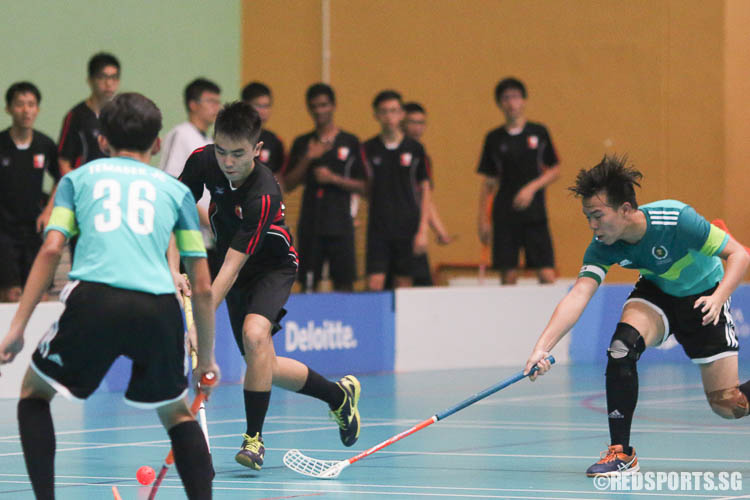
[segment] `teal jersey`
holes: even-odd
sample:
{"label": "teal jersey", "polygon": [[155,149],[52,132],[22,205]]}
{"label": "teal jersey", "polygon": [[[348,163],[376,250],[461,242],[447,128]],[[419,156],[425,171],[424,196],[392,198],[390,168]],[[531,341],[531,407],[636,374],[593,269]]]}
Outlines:
{"label": "teal jersey", "polygon": [[620,240],[609,246],[593,239],[585,253],[579,277],[591,277],[601,284],[610,266],[616,263],[625,268],[638,270],[644,278],[652,282],[665,293],[678,297],[698,294],[712,287],[722,279],[724,272],[721,260],[717,255],[724,249],[730,238],[726,233],[710,223],[690,206],[676,200],[663,200],[644,205],[639,208],[646,215],[647,227],[644,237],[633,245]]}
{"label": "teal jersey", "polygon": [[157,294],[174,293],[175,289],[166,257],[170,236],[174,231],[180,254],[185,257],[205,257],[206,253],[200,231],[195,201],[190,191],[184,184],[155,168],[132,159],[120,157],[99,159],[86,164],[63,177],[58,185],[52,214],[45,231],[56,230],[68,237],[80,234],[69,279],[97,282],[119,288]]}

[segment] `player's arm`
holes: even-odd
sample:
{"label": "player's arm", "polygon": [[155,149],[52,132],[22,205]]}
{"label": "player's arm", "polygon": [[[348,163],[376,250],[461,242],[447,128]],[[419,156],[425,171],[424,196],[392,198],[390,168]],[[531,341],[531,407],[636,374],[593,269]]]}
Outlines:
{"label": "player's arm", "polygon": [[192,302],[197,341],[197,350],[198,362],[195,371],[195,379],[200,381],[204,374],[211,372],[216,376],[216,383],[207,387],[201,387],[206,393],[219,382],[220,374],[219,368],[216,362],[214,349],[215,341],[215,311],[212,298],[211,279],[206,258],[185,257],[185,268],[192,284]]}
{"label": "player's arm", "polygon": [[480,185],[478,216],[478,233],[481,244],[488,245],[490,242],[491,222],[490,205],[499,187],[499,182],[497,178],[483,175]]}
{"label": "player's arm", "polygon": [[550,320],[537,341],[530,356],[527,361],[524,373],[528,373],[534,365],[538,365],[539,371],[530,377],[532,380],[548,371],[551,365],[546,359],[553,348],[570,330],[578,320],[599,286],[599,282],[591,277],[579,277],[571,289],[555,308]]}
{"label": "player's arm", "polygon": [[418,229],[414,239],[414,244],[413,246],[415,254],[423,254],[427,251],[429,224],[432,203],[431,194],[431,189],[429,179],[425,179],[421,181],[419,188],[421,191],[421,196],[420,217]]}
{"label": "player's arm", "polygon": [[345,177],[335,173],[325,166],[316,166],[313,171],[317,182],[320,184],[330,184],[347,191],[359,194],[364,194],[365,192],[366,185],[364,180]]}
{"label": "player's arm", "polygon": [[249,254],[229,248],[225,257],[223,264],[212,285],[213,301],[214,310],[216,310],[224,299],[235,282],[240,271],[249,258]]}
{"label": "player's arm", "polygon": [[294,142],[286,168],[282,176],[284,186],[287,191],[291,191],[301,184],[302,184],[312,161],[322,155],[325,151],[324,146],[313,137],[305,145],[299,139]]}
{"label": "player's arm", "polygon": [[531,204],[536,193],[558,179],[560,175],[560,169],[558,164],[553,166],[544,166],[542,174],[522,187],[516,194],[513,201],[513,207],[517,210],[524,210]]}
{"label": "player's arm", "polygon": [[725,272],[724,276],[714,292],[711,296],[700,297],[695,303],[694,308],[700,307],[703,314],[704,314],[702,324],[706,325],[710,323],[717,324],[719,319],[721,310],[723,306],[744,278],[750,265],[750,255],[745,248],[732,237],[727,235],[728,240],[725,247],[718,254],[719,257],[726,261]]}

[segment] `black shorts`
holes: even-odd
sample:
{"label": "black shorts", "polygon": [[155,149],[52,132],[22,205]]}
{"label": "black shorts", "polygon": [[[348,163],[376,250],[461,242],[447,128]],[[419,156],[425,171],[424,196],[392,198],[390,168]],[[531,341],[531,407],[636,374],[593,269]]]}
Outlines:
{"label": "black shorts", "polygon": [[410,277],[412,273],[413,253],[413,237],[401,238],[388,238],[373,232],[368,232],[366,256],[366,267],[368,275],[382,273],[387,274],[391,273],[394,276],[403,276]]}
{"label": "black shorts", "polygon": [[416,254],[413,256],[412,271],[413,286],[433,286],[432,276],[427,252],[422,254]]}
{"label": "black shorts", "polygon": [[695,301],[700,297],[710,295],[714,292],[716,286],[699,294],[682,297],[677,297],[666,294],[651,282],[641,277],[638,281],[625,303],[636,301],[644,303],[661,315],[665,328],[665,334],[660,343],[666,341],[669,335],[673,334],[691,360],[697,364],[703,364],[728,356],[736,355],[739,348],[734,322],[731,316],[730,307],[731,297],[724,305],[720,313],[717,325],[710,324],[703,326],[700,308],[694,310]]}
{"label": "black shorts", "polygon": [[42,242],[41,236],[37,234],[29,234],[25,236],[16,236],[0,231],[0,256],[2,256],[3,261],[0,267],[0,288],[22,287],[25,283],[35,258],[41,246]]}
{"label": "black shorts", "polygon": [[296,277],[296,268],[279,268],[281,269],[261,270],[242,281],[238,280],[227,294],[226,301],[230,322],[237,345],[243,357],[245,353],[243,341],[243,326],[246,316],[250,314],[258,314],[269,320],[272,325],[272,335],[281,329],[280,321],[286,313],[284,306],[287,301]]}
{"label": "black shorts", "polygon": [[554,267],[554,252],[547,221],[530,224],[515,224],[502,221],[497,221],[493,228],[493,267],[502,270],[519,268],[519,252],[520,248],[524,249],[526,268],[533,269],[549,268]]}
{"label": "black shorts", "polygon": [[320,235],[315,238],[306,236],[304,229],[299,228],[299,244],[300,264],[298,276],[300,282],[308,284],[308,273],[312,272],[313,284],[316,285],[321,279],[323,264],[326,260],[329,264],[330,277],[336,285],[351,286],[356,279],[356,259],[354,233],[339,235]]}
{"label": "black shorts", "polygon": [[188,366],[185,354],[185,338],[183,318],[180,306],[174,294],[157,295],[112,287],[95,282],[75,281],[67,284],[59,297],[66,307],[58,320],[43,337],[32,357],[32,368],[46,381],[64,396],[85,399],[94,392],[116,359],[122,354],[133,361],[130,381],[124,397],[127,403],[144,408],[155,408],[183,398],[187,392],[187,378]]}

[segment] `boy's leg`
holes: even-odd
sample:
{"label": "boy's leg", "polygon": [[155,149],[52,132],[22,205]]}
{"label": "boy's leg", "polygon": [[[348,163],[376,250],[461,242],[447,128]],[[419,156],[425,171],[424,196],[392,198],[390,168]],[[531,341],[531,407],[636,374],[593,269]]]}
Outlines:
{"label": "boy's leg", "polygon": [[54,462],[56,443],[53,423],[50,410],[50,401],[57,392],[35,372],[33,368],[29,367],[26,373],[22,384],[21,395],[17,409],[17,414],[19,425],[19,432],[27,470],[35,495],[36,499],[54,499]]}
{"label": "boy's leg", "polygon": [[747,416],[750,411],[750,405],[748,395],[750,391],[750,381],[740,385],[738,374],[738,356],[733,355],[718,359],[709,363],[700,365],[704,389],[710,406],[715,413],[726,419],[735,419]]}
{"label": "boy's leg", "polygon": [[182,399],[157,408],[157,412],[162,423],[167,430],[170,437],[176,467],[180,476],[188,498],[199,500],[212,499],[212,483],[213,471],[208,448],[202,430],[191,414],[184,399]]}

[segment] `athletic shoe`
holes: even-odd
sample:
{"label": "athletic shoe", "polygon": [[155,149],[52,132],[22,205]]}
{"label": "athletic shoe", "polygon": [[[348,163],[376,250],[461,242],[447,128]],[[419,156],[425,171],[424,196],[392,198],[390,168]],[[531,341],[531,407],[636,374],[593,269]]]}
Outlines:
{"label": "athletic shoe", "polygon": [[240,451],[236,454],[235,459],[237,462],[246,467],[256,470],[261,470],[264,460],[265,450],[262,437],[261,438],[258,432],[252,437],[246,434],[243,434],[243,443]]}
{"label": "athletic shoe", "polygon": [[607,451],[601,453],[601,459],[587,469],[586,474],[590,477],[594,477],[600,475],[608,476],[616,474],[630,474],[640,470],[636,453],[634,448],[631,448],[631,454],[628,455],[623,452],[623,446],[618,444],[609,446]]}
{"label": "athletic shoe", "polygon": [[357,407],[361,391],[361,386],[357,378],[352,375],[347,375],[338,381],[337,384],[344,392],[345,398],[341,406],[336,410],[331,410],[329,413],[332,419],[337,422],[340,429],[340,438],[343,444],[348,447],[356,443],[360,432],[360,415]]}

